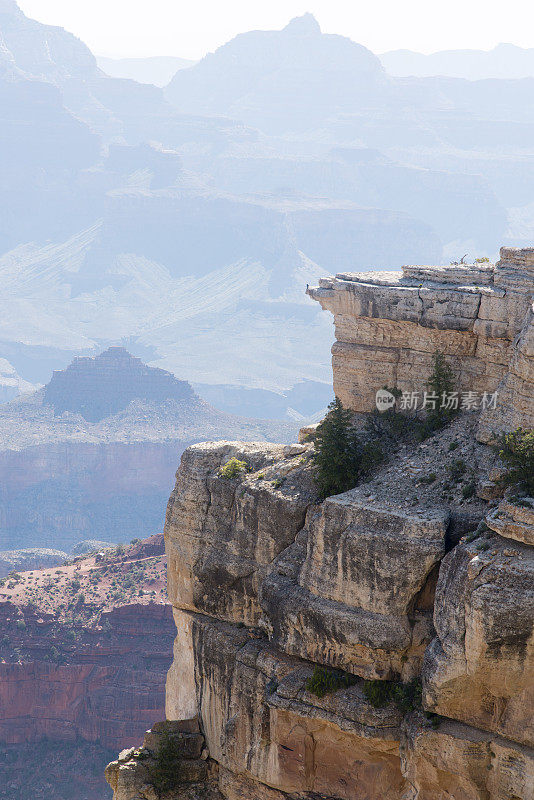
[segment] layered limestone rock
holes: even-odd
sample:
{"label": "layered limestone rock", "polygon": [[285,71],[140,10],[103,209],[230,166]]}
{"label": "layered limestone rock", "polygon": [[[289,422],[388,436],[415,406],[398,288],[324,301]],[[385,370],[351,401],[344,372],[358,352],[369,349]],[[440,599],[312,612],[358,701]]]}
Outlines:
{"label": "layered limestone rock", "polygon": [[[175,607],[212,615],[225,620],[253,625],[257,624],[261,613],[258,598],[259,585],[275,557],[291,544],[304,524],[306,509],[316,495],[309,473],[302,462],[305,446],[285,447],[281,445],[210,442],[192,446],[184,453],[177,475],[176,486],[169,501],[165,530],[169,567],[168,588],[170,601]],[[247,465],[236,479],[220,478],[219,469],[233,457]]]}
{"label": "layered limestone rock", "polygon": [[306,527],[293,547],[279,558],[261,588],[261,600],[265,615],[263,622],[272,640],[284,651],[320,663],[334,666],[363,677],[389,679],[402,675],[408,679],[418,672],[422,655],[432,636],[431,615],[421,602],[426,584],[444,553],[449,514],[440,510],[422,512],[402,510],[383,502],[369,500],[359,489],[328,499],[320,507],[309,510]]}
{"label": "layered limestone rock", "polygon": [[398,795],[402,782],[398,749],[399,745],[401,716],[395,708],[374,709],[365,698],[360,683],[320,699],[305,688],[313,670],[313,665],[288,656],[250,631],[195,615],[192,621],[195,657],[195,677],[201,722],[211,756],[240,781],[257,782],[277,791],[301,797],[329,795],[344,800],[351,800],[355,797],[393,797]]}
{"label": "layered limestone rock", "polygon": [[[529,337],[534,276],[534,251],[502,249],[500,263],[406,268],[403,274],[341,274],[309,292],[334,313],[338,340],[334,347],[334,389],[343,402],[358,412],[374,409],[376,390],[384,386],[423,392],[439,349],[453,366],[460,392],[498,392],[497,405],[478,418],[461,416],[426,443],[405,445],[364,484],[319,503],[313,481],[313,426],[304,430],[295,446],[215,441],[193,446],[184,453],[167,510],[165,537],[169,562],[168,585],[177,631],[173,664],[167,678],[166,713],[170,720],[198,720],[223,799],[240,800],[532,800],[534,787],[534,518],[529,498],[505,497],[490,477],[497,458],[486,443],[495,430],[529,424],[532,412],[532,350]],[[138,756],[127,755],[108,774],[118,800],[156,800]],[[205,797],[213,798],[214,772],[204,778]],[[190,797],[183,786],[163,796],[167,800]],[[199,789],[191,777],[190,791]]]}
{"label": "layered limestone rock", "polygon": [[450,720],[442,721],[438,730],[430,730],[422,724],[421,716],[415,715],[404,725],[402,747],[403,770],[406,781],[406,789],[402,800],[482,800],[526,800],[534,796],[534,752],[530,749],[501,738]]}
{"label": "layered limestone rock", "polygon": [[488,527],[505,538],[510,538],[528,545],[534,546],[534,499],[525,499],[521,506],[507,498],[501,501],[497,509],[489,514],[486,519]]}
{"label": "layered limestone rock", "polygon": [[494,430],[512,429],[519,426],[530,427],[534,424],[532,389],[534,381],[534,336],[532,304],[534,293],[534,249],[501,248],[501,259],[496,266],[404,267],[402,273],[343,273],[320,281],[318,288],[309,289],[308,294],[334,315],[336,339],[332,349],[335,393],[347,407],[364,413],[375,408],[375,391],[386,386],[423,394],[433,367],[433,354],[443,351],[454,371],[458,390],[480,394],[498,392],[497,409],[489,408],[481,423],[480,436],[487,441]]}
{"label": "layered limestone rock", "polygon": [[444,716],[463,721],[526,745],[534,746],[534,549],[509,539],[488,535],[484,540],[471,543],[461,542],[442,562],[436,593],[434,616],[437,637],[426,652],[423,670],[424,696],[426,707]]}
{"label": "layered limestone rock", "polygon": [[[280,800],[292,798],[435,800],[527,798],[533,777],[531,714],[532,704],[532,572],[534,551],[522,543],[490,533],[472,542],[450,538],[455,523],[445,506],[400,504],[396,493],[373,496],[365,485],[318,504],[311,479],[310,444],[291,447],[236,443],[207,443],[189,448],[183,456],[167,511],[166,540],[169,557],[169,589],[178,631],[174,661],[167,680],[167,715],[171,720],[199,717],[211,758],[219,765],[219,789],[227,800]],[[436,731],[422,715],[409,724],[393,703],[375,709],[364,696],[362,679],[408,681],[419,674],[424,656],[424,703],[428,710],[456,721],[439,723]],[[316,664],[323,670],[340,669],[355,676],[352,684],[320,699],[306,688]],[[506,500],[488,516],[488,524],[507,513],[516,525],[530,523],[530,510]],[[232,478],[224,478],[224,466],[234,457],[246,465]],[[387,465],[368,486],[380,485],[380,475],[389,475]],[[130,800],[119,792],[115,800]]]}

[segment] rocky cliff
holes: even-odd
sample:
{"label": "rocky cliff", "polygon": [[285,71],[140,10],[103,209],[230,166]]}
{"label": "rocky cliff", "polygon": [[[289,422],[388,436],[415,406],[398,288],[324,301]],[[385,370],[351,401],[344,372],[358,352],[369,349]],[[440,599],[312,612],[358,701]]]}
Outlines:
{"label": "rocky cliff", "polygon": [[534,379],[534,317],[532,307],[534,291],[534,249],[501,248],[501,259],[497,264],[453,265],[446,267],[404,267],[402,273],[344,273],[322,280],[318,288],[309,289],[308,294],[334,315],[336,340],[332,349],[335,393],[345,405],[357,411],[367,412],[375,408],[375,392],[384,386],[395,387],[409,393],[418,392],[421,399],[432,368],[433,355],[437,349],[446,355],[455,373],[458,389],[465,392],[488,393],[498,392],[498,404],[482,415],[479,436],[487,440],[492,430],[534,426],[534,405],[532,401],[532,383]]}
{"label": "rocky cliff", "polygon": [[[433,354],[441,350],[453,368],[459,393],[491,393],[495,407],[464,408],[450,424],[423,442],[391,441],[385,464],[356,488],[319,502],[313,483],[312,442],[291,446],[221,442],[194,445],[184,453],[167,510],[165,534],[169,563],[168,589],[177,629],[173,664],[167,677],[166,706],[168,724],[155,727],[140,749],[125,751],[106,773],[117,800],[212,797],[242,800],[530,800],[534,795],[534,594],[534,499],[502,491],[496,479],[503,466],[487,443],[492,431],[533,424],[531,331],[534,260],[532,251],[502,251],[499,265],[406,268],[403,274],[337,275],[309,292],[335,314],[337,341],[333,350],[335,392],[356,412],[370,412],[380,387],[423,393],[427,389]],[[175,755],[174,782],[162,789],[160,770],[170,741]],[[189,750],[187,736],[199,736],[200,768]]]}
{"label": "rocky cliff", "polygon": [[[0,585],[0,744],[2,784],[8,791],[0,796],[15,800],[31,797],[49,800],[102,800],[107,795],[101,772],[111,752],[124,744],[134,744],[153,719],[163,714],[165,676],[172,659],[173,621],[165,590],[166,562],[161,534],[129,547],[73,560],[64,566],[10,574]],[[70,784],[63,779],[68,770],[75,776]]]}

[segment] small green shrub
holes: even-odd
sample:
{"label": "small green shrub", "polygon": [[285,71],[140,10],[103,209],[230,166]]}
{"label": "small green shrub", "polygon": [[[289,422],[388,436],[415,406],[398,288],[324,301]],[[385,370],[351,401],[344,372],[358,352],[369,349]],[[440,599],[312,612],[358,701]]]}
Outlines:
{"label": "small green shrub", "polygon": [[452,408],[444,408],[440,407],[442,400],[454,392],[454,373],[441,352],[437,351],[433,357],[433,370],[430,376],[426,391],[436,396],[436,408],[428,411],[426,417],[422,423],[419,435],[420,440],[424,440],[443,428],[458,414],[458,409]]}
{"label": "small green shrub", "polygon": [[435,482],[437,478],[436,473],[432,473],[426,476],[422,476],[419,480],[420,483],[425,485],[429,485]]}
{"label": "small green shrub", "polygon": [[392,700],[403,713],[407,713],[422,708],[422,686],[420,680],[416,679],[408,683],[394,683],[392,689]]}
{"label": "small green shrub", "polygon": [[474,496],[476,489],[476,481],[471,481],[462,488],[462,495],[463,499],[469,499]]}
{"label": "small green shrub", "polygon": [[449,465],[448,470],[450,476],[452,481],[458,482],[466,472],[467,468],[466,462],[462,459],[456,459]]}
{"label": "small green shrub", "polygon": [[306,682],[306,689],[319,698],[323,698],[328,694],[335,692],[342,688],[346,688],[352,685],[356,682],[356,678],[352,675],[338,670],[333,670],[318,666],[316,666],[312,675]]}
{"label": "small green shrub", "polygon": [[180,739],[175,736],[170,736],[168,732],[164,732],[161,737],[160,745],[156,754],[154,763],[149,770],[149,781],[159,793],[166,792],[179,786],[181,781],[181,764],[182,758],[180,744]]}
{"label": "small green shrub", "polygon": [[365,680],[363,684],[363,691],[364,695],[368,701],[374,708],[381,708],[386,706],[392,701],[391,688],[391,682],[378,680]]}
{"label": "small green shrub", "polygon": [[482,519],[478,524],[478,525],[474,531],[470,531],[465,537],[465,542],[472,542],[484,533],[489,530],[488,526],[486,524],[486,520]]}
{"label": "small green shrub", "polygon": [[480,258],[476,258],[474,263],[479,264],[490,263],[490,261],[489,257],[478,257]]}
{"label": "small green shrub", "polygon": [[25,620],[21,619],[18,619],[16,623],[16,628],[21,631],[26,629],[26,624]]}
{"label": "small green shrub", "polygon": [[247,463],[236,458],[234,456],[219,469],[219,476],[225,479],[235,479],[247,471]]}
{"label": "small green shrub", "polygon": [[426,718],[430,723],[431,727],[434,729],[438,729],[441,722],[443,718],[439,715],[428,711],[424,712]]}
{"label": "small green shrub", "polygon": [[455,440],[451,441],[453,442],[450,442],[448,450],[451,452],[457,449],[459,445],[459,442]]}
{"label": "small green shrub", "polygon": [[380,708],[384,707],[390,703],[394,703],[404,714],[421,708],[422,704],[422,689],[421,682],[416,679],[408,683],[374,680],[366,680],[363,684],[363,691],[366,698],[375,708]]}
{"label": "small green shrub", "polygon": [[506,468],[506,473],[503,479],[504,484],[510,486],[519,486],[529,492],[534,492],[534,430],[519,428],[514,431],[501,435],[495,448]]}

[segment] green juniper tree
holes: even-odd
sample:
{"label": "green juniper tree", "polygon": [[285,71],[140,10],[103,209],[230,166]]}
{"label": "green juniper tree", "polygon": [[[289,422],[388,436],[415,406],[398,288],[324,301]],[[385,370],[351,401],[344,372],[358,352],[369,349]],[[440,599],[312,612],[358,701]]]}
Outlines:
{"label": "green juniper tree", "polygon": [[519,428],[515,430],[501,435],[495,448],[506,467],[506,472],[502,479],[504,484],[510,486],[516,486],[534,494],[534,430]]}
{"label": "green juniper tree", "polygon": [[314,458],[316,466],[315,480],[321,499],[346,491],[354,487],[363,476],[382,460],[382,453],[377,445],[362,442],[352,423],[352,412],[344,408],[340,400],[336,398],[328,407],[328,414],[318,427],[316,433]]}
{"label": "green juniper tree", "polygon": [[433,355],[433,370],[427,386],[427,391],[436,396],[436,407],[428,411],[426,417],[422,423],[419,438],[424,439],[446,426],[459,413],[459,409],[452,407],[446,407],[447,398],[454,392],[455,379],[453,371],[442,353],[438,351]]}

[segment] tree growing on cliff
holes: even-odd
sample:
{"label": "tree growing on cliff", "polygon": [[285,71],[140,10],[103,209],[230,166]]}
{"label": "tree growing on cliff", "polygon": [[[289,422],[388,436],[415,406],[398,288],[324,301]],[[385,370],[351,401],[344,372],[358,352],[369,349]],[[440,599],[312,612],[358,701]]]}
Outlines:
{"label": "tree growing on cliff", "polygon": [[175,736],[171,736],[167,731],[164,731],[161,736],[159,747],[156,753],[154,761],[149,770],[149,781],[160,794],[175,788],[180,785],[181,781],[183,747],[180,739]]}
{"label": "tree growing on cliff", "polygon": [[512,486],[516,485],[534,495],[534,430],[519,428],[501,436],[496,447],[498,453],[506,468],[506,472],[503,478],[505,485]]}
{"label": "tree growing on cliff", "polygon": [[352,413],[344,407],[337,397],[328,407],[328,413],[317,429],[314,443],[315,447],[314,458],[316,467],[315,480],[321,499],[346,491],[356,486],[360,479],[382,460],[383,455],[378,445],[362,441],[358,432],[353,426]]}
{"label": "tree growing on cliff", "polygon": [[419,439],[425,439],[445,427],[459,413],[459,409],[453,404],[448,404],[447,399],[455,394],[454,388],[455,384],[454,374],[452,369],[441,352],[437,351],[433,357],[433,370],[429,378],[427,388],[428,394],[436,398],[435,407],[428,411],[419,431]]}

